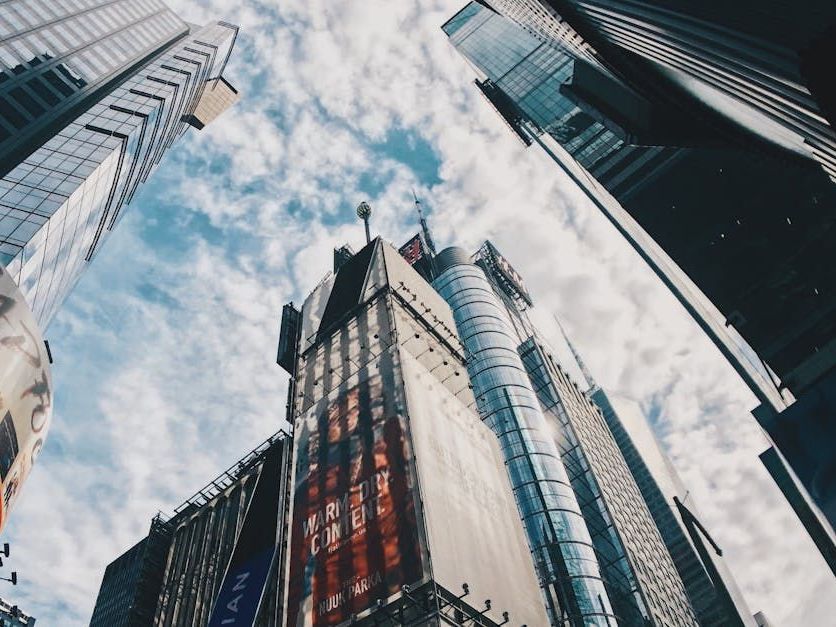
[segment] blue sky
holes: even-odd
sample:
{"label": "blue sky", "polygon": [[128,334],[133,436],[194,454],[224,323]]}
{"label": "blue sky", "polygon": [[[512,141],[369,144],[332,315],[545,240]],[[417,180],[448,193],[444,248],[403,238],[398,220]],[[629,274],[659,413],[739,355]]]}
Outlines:
{"label": "blue sky", "polygon": [[410,189],[422,197],[440,245],[457,244],[471,248],[490,237],[524,276],[534,296],[542,325],[556,335],[550,314],[557,313],[600,382],[613,393],[641,406],[689,487],[753,610],[763,609],[777,625],[821,625],[836,612],[836,585],[755,456],[766,446],[748,412],[755,401],[683,311],[607,224],[543,155],[521,146],[473,87],[471,70],[447,44],[439,26],[464,3],[460,0],[334,2],[326,0],[289,0],[279,3],[179,0],[169,3],[189,22],[225,19],[242,24],[242,34],[227,74],[244,99],[206,130],[189,134],[169,155],[131,207],[47,332],[55,357],[56,411],[50,436],[7,528],[21,585],[3,592],[46,625],[86,625],[106,563],[140,539],[157,511],[168,512],[283,424],[286,375],[274,362],[281,304],[300,300],[329,269],[334,244],[361,244],[364,236],[352,210],[361,199],[374,206],[373,230],[398,243],[416,232]]}

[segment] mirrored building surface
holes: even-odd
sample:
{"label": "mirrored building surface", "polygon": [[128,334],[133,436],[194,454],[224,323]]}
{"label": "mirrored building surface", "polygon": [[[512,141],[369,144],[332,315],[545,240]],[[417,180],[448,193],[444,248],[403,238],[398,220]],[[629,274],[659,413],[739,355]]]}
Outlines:
{"label": "mirrored building surface", "polygon": [[[218,83],[238,31],[236,26],[221,22],[199,27],[188,26],[158,0],[53,4],[22,0],[4,4],[0,11],[0,28],[15,29],[0,45],[5,67],[0,75],[0,126],[6,123],[7,135],[0,143],[5,167],[0,183],[0,260],[17,282],[41,326],[45,328],[140,186],[150,175],[174,142],[185,132],[195,109],[206,123],[235,101],[236,95],[227,82]],[[13,143],[22,142],[26,151],[15,150]],[[224,98],[209,98],[222,92],[231,94]]]}

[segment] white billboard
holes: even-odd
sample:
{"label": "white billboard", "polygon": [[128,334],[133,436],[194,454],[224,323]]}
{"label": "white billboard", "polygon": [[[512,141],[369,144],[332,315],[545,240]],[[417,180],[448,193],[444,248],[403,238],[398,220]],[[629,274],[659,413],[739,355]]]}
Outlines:
{"label": "white billboard", "polygon": [[43,445],[52,417],[52,382],[48,354],[38,326],[21,292],[5,268],[0,265],[0,531],[4,527],[11,509]]}
{"label": "white billboard", "polygon": [[453,395],[436,377],[403,349],[400,354],[405,385],[410,435],[412,440],[433,579],[451,592],[461,594],[462,584],[467,583],[471,593],[463,600],[479,610],[484,609],[484,601],[490,598],[492,609],[486,615],[497,623],[503,623],[502,612],[509,612],[509,624],[535,626],[548,625],[539,585],[496,437],[474,412]]}

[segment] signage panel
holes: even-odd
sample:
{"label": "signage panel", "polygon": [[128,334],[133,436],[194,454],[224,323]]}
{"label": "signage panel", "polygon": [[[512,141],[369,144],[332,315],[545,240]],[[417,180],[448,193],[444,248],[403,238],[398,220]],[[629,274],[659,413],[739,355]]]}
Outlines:
{"label": "signage panel", "polygon": [[278,530],[281,510],[282,460],[285,441],[274,442],[267,452],[227,569],[215,601],[208,627],[219,627],[223,625],[254,625],[278,546]]}
{"label": "signage panel", "polygon": [[53,392],[49,359],[39,328],[21,292],[8,272],[0,265],[0,531],[4,527],[10,511],[43,445],[51,421]]}
{"label": "signage panel", "polygon": [[467,583],[471,593],[464,600],[480,608],[484,599],[491,599],[493,609],[485,614],[499,624],[503,623],[502,612],[508,612],[511,625],[548,625],[542,596],[496,437],[475,413],[450,392],[433,374],[406,351],[402,351],[401,356],[409,419],[423,506],[422,514],[432,561],[433,579],[452,593],[460,593],[462,584]]}
{"label": "signage panel", "polygon": [[304,416],[295,429],[296,465],[290,551],[287,625],[296,627],[338,625],[374,606],[377,601],[398,594],[404,584],[414,584],[424,579],[425,568],[416,512],[417,488],[412,467],[412,454],[407,439],[400,390],[396,385],[391,357],[384,356],[378,363],[379,371],[371,372],[367,369],[313,406]]}

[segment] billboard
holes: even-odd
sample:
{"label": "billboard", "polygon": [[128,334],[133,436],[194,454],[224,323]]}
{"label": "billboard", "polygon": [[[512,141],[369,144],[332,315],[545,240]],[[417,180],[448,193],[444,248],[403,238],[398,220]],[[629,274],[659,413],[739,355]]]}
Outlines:
{"label": "billboard", "polygon": [[502,288],[513,298],[519,298],[531,307],[532,300],[522,278],[506,259],[502,256],[494,245],[490,241],[486,241],[480,250],[481,256],[485,263],[489,272]]}
{"label": "billboard", "polygon": [[282,510],[281,506],[283,465],[285,441],[281,440],[273,443],[266,454],[225,574],[214,602],[208,627],[218,627],[231,624],[252,626],[255,622],[278,546],[278,531]]}
{"label": "billboard", "polygon": [[52,384],[49,357],[37,324],[22,294],[8,272],[0,265],[0,531],[4,527],[10,511],[43,445],[52,416]]}
{"label": "billboard", "polygon": [[464,600],[480,610],[484,599],[492,599],[492,609],[485,614],[497,624],[503,624],[502,612],[508,612],[511,625],[549,625],[533,563],[496,436],[480,419],[477,414],[456,397],[438,378],[406,351],[401,351],[402,371],[406,393],[410,429],[421,489],[422,515],[431,558],[433,579],[452,593],[460,594],[462,584],[467,582],[470,593]]}
{"label": "billboard", "polygon": [[412,467],[412,455],[406,432],[400,388],[396,383],[390,353],[384,353],[373,372],[367,367],[309,409],[295,428],[296,457],[290,544],[287,625],[293,627],[338,625],[374,606],[377,601],[398,594],[404,584],[415,584],[425,578],[425,563],[416,512],[417,488]]}

